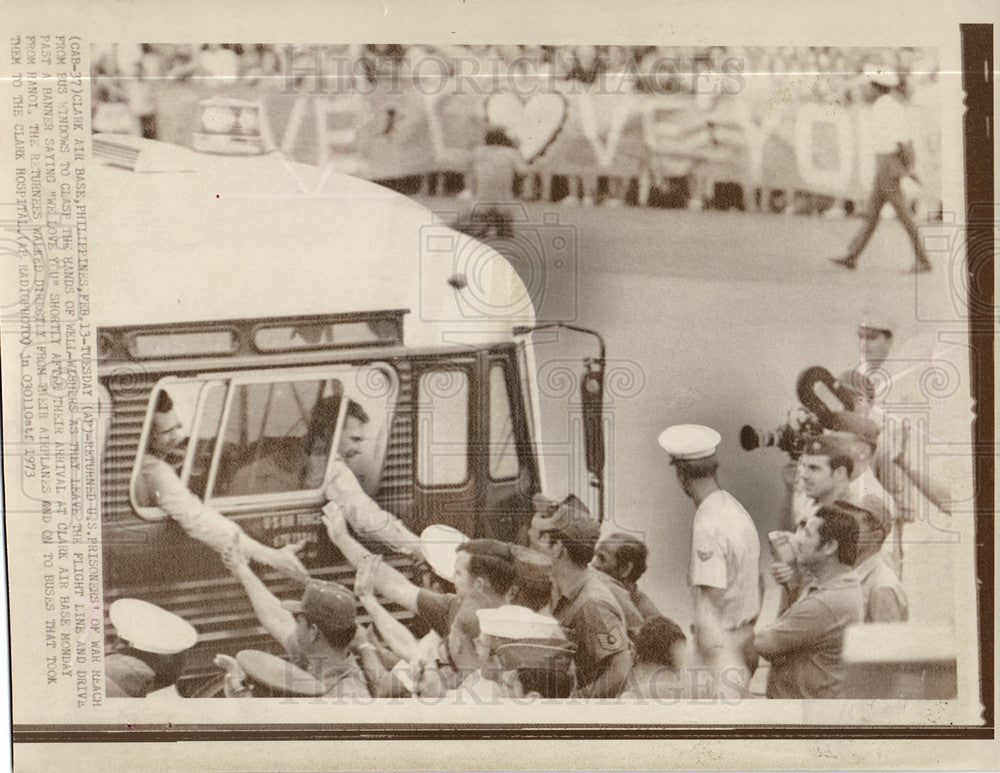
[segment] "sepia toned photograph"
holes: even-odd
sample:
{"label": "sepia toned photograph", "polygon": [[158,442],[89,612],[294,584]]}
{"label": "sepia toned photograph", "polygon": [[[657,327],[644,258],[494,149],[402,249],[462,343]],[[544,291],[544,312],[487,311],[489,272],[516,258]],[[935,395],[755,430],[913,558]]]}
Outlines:
{"label": "sepia toned photograph", "polygon": [[[993,204],[969,205],[970,133],[961,120],[973,35],[954,25],[944,34],[859,46],[856,35],[745,44],[741,34],[647,38],[588,28],[587,43],[481,41],[484,35],[397,35],[401,43],[282,42],[200,42],[188,33],[82,37],[42,32],[9,35],[2,52],[9,123],[3,295],[5,511],[15,739],[50,754],[54,739],[152,742],[267,740],[585,739],[818,738],[822,766],[858,767],[835,739],[993,738],[992,517],[992,457],[980,450],[992,418],[992,254],[966,225],[995,217]],[[371,766],[362,757],[289,760],[282,769]],[[513,763],[485,756],[467,766],[501,768]],[[418,755],[391,766],[434,767]],[[558,766],[551,758],[526,758],[519,765]],[[579,768],[615,763],[564,757]]]}

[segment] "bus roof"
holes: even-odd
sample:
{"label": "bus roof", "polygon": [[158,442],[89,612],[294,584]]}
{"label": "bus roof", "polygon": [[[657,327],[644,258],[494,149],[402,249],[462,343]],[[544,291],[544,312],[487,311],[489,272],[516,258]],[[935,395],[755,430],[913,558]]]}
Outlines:
{"label": "bus roof", "polygon": [[289,161],[278,153],[245,158],[208,155],[139,138],[116,135],[96,135],[94,161],[88,171],[88,234],[92,317],[98,326],[146,325],[230,318],[262,318],[406,308],[405,341],[410,346],[436,346],[445,343],[485,343],[510,339],[512,325],[532,325],[535,316],[526,288],[507,260],[491,248],[448,228],[424,207],[377,184]]}

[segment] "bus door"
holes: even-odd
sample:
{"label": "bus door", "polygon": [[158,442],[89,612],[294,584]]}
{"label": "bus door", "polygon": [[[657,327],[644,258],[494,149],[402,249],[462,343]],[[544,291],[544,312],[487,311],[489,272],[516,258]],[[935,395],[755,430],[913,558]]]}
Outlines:
{"label": "bus door", "polygon": [[538,489],[538,477],[529,433],[527,412],[514,347],[505,347],[481,354],[479,372],[481,391],[488,398],[480,402],[481,419],[479,424],[486,429],[474,445],[477,477],[482,483],[479,535],[514,542],[525,543],[532,510],[531,497]]}

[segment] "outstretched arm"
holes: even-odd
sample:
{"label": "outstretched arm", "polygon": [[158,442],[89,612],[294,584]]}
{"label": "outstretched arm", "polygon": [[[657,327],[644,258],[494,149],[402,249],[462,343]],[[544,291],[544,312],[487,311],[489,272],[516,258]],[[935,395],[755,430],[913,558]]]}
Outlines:
{"label": "outstretched arm", "polygon": [[[331,500],[323,509],[322,519],[331,540],[340,550],[352,565],[357,566],[371,554],[349,534],[346,521],[339,505]],[[387,599],[415,612],[417,608],[417,597],[420,589],[394,568],[383,563],[375,569],[374,587]]]}
{"label": "outstretched arm", "polygon": [[248,557],[257,562],[271,567],[291,578],[304,583],[309,579],[308,572],[295,554],[301,545],[290,545],[277,549],[264,545],[248,536],[239,525],[205,504],[183,484],[169,464],[149,455],[143,462],[144,485],[150,493],[156,505],[181,526],[189,536],[208,545],[221,554],[235,539],[239,539]]}
{"label": "outstretched arm", "polygon": [[225,565],[241,583],[246,591],[256,615],[263,626],[283,647],[289,654],[295,654],[295,644],[296,624],[293,614],[281,606],[280,600],[271,593],[250,567],[248,555],[238,536],[222,551],[222,558]]}
{"label": "outstretched arm", "polygon": [[361,603],[371,616],[379,633],[393,652],[408,661],[414,658],[418,653],[418,642],[411,632],[397,619],[391,615],[377,599],[374,591],[376,575],[382,564],[381,556],[370,555],[359,564],[355,581],[354,591]]}
{"label": "outstretched arm", "polygon": [[339,505],[344,518],[357,533],[380,541],[397,551],[421,558],[420,539],[403,524],[398,517],[384,510],[367,495],[346,463],[339,459],[333,463],[331,480],[324,492],[328,500]]}

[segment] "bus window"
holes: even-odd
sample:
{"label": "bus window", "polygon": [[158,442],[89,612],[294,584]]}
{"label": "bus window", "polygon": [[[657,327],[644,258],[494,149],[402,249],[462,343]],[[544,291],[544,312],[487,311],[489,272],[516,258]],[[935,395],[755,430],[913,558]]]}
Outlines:
{"label": "bus window", "polygon": [[204,498],[208,475],[219,430],[226,397],[226,384],[222,382],[208,382],[203,385],[189,443],[190,452],[185,459],[181,477],[187,484],[188,488],[200,498]]}
{"label": "bus window", "polygon": [[419,380],[419,415],[417,430],[418,451],[417,456],[417,475],[419,483],[429,486],[457,485],[466,482],[468,470],[469,377],[465,371],[450,369],[424,372]]}
{"label": "bus window", "polygon": [[490,475],[492,480],[508,480],[518,477],[518,460],[511,408],[505,369],[501,364],[493,364],[490,370],[490,414],[489,433]]}
{"label": "bus window", "polygon": [[213,489],[213,496],[237,496],[311,490],[321,487],[328,466],[334,436],[343,422],[342,414],[353,401],[344,404],[344,384],[336,378],[276,382],[236,384],[232,387],[218,474]]}
{"label": "bus window", "polygon": [[[134,470],[132,487],[133,503],[140,514],[147,518],[160,519],[167,515],[158,509],[157,493],[150,482],[154,468],[167,465],[174,470],[185,485],[189,485],[188,476],[192,468],[193,449],[199,444],[189,442],[189,438],[196,421],[200,395],[207,383],[197,380],[165,379],[151,394],[150,416],[143,437],[139,462]],[[200,486],[204,488],[204,472]]]}
{"label": "bus window", "polygon": [[[165,378],[153,392],[144,448],[134,473],[133,502],[142,517],[162,518],[164,514],[139,508],[156,508],[155,492],[145,491],[142,468],[169,464],[187,489],[205,502],[225,498],[315,492],[322,488],[335,458],[343,461],[369,495],[378,491],[398,389],[398,377],[387,364],[359,366],[340,365],[282,374],[278,371],[218,375],[196,379]],[[164,399],[172,406],[168,415],[153,409],[165,406]]]}

